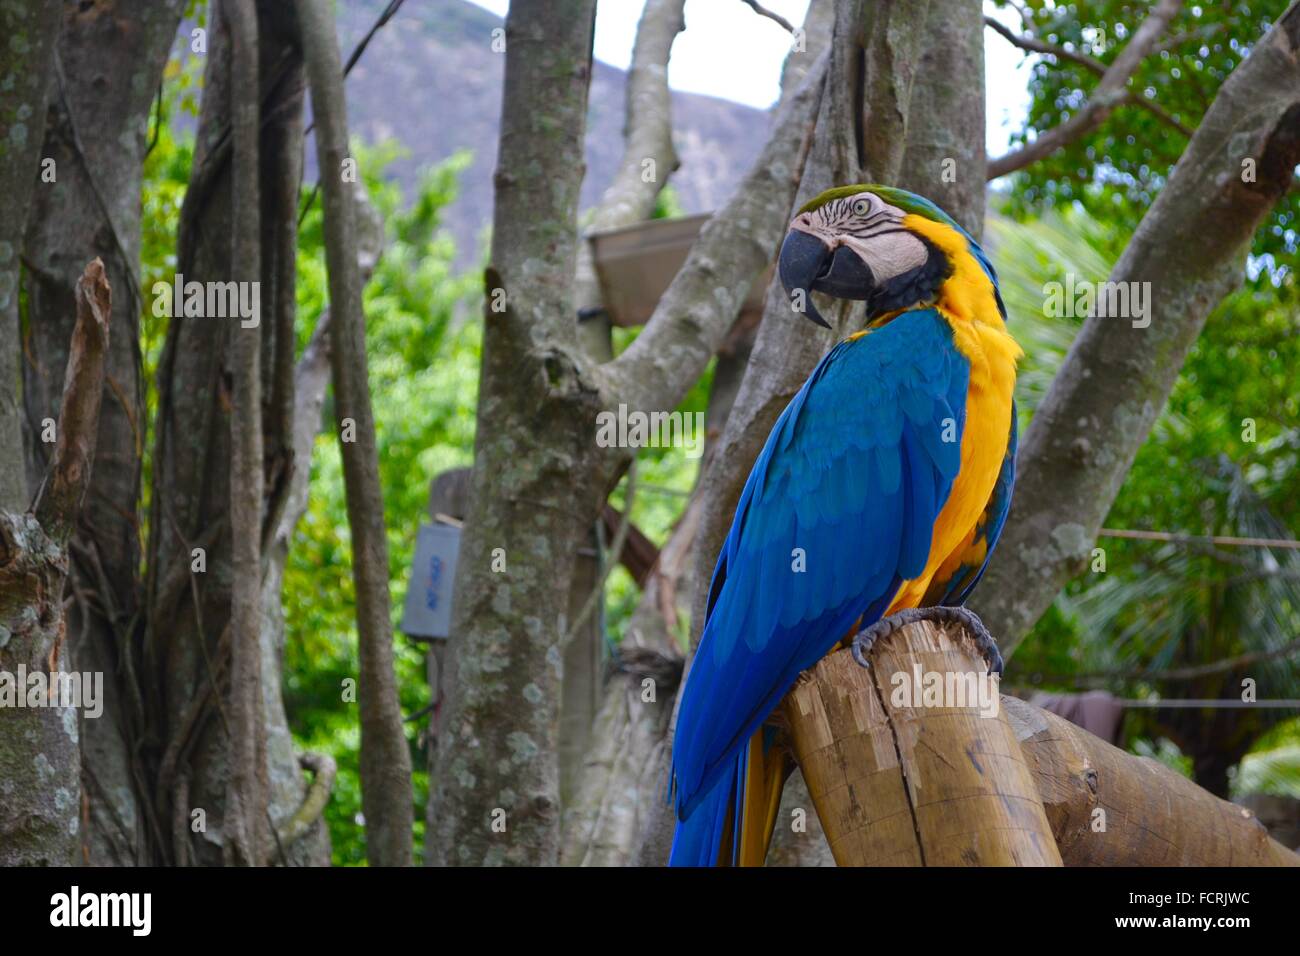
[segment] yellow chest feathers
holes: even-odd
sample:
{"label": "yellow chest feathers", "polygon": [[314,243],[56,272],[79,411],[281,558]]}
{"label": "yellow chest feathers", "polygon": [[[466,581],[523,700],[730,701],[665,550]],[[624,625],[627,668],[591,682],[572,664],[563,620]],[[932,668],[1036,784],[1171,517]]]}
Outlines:
{"label": "yellow chest feathers", "polygon": [[954,270],[940,288],[936,307],[952,327],[955,346],[971,361],[971,392],[987,390],[1009,402],[1014,387],[1016,362],[1024,352],[1009,333],[996,304],[992,282],[969,250],[966,238],[947,225],[916,215],[907,215],[903,221],[905,227],[923,236],[947,256]]}

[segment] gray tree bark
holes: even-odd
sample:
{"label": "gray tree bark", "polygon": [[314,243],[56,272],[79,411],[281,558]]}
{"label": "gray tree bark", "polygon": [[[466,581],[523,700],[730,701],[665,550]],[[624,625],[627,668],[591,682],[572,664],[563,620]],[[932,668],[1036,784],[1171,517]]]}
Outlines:
{"label": "gray tree bark", "polygon": [[[684,27],[683,0],[649,0],[641,15],[627,79],[623,155],[613,180],[587,221],[587,232],[614,229],[651,218],[659,192],[679,162],[672,142],[671,97],[667,81],[668,62],[674,40]],[[591,742],[602,690],[602,664],[605,645],[602,614],[594,613],[569,641],[564,653],[560,726],[560,793],[566,804],[574,798]],[[582,241],[578,244],[574,291],[580,338],[590,358],[606,362],[612,355],[611,324],[605,310],[590,242]],[[585,549],[593,555],[576,555],[568,618],[576,619],[596,587],[603,586],[600,562],[596,555],[602,543],[593,529]]]}
{"label": "gray tree bark", "polygon": [[[290,7],[265,0],[257,4],[259,94],[261,99],[259,209],[273,212],[279,231],[268,229],[270,215],[259,214],[262,226],[234,215],[230,24],[220,15],[211,22],[208,61],[195,156],[178,235],[178,271],[189,280],[226,282],[238,276],[232,241],[237,224],[259,229],[262,318],[258,329],[239,329],[238,319],[173,315],[158,372],[159,397],[144,618],[133,644],[142,727],[159,728],[139,773],[149,806],[152,860],[214,866],[227,860],[227,788],[232,756],[228,734],[233,566],[230,465],[234,428],[230,408],[235,366],[235,333],[260,333],[263,412],[265,489],[258,504],[262,542],[273,538],[284,510],[294,467],[291,442],[292,370],[293,259],[301,145],[303,83],[297,24]],[[279,684],[279,655],[283,634],[279,600],[267,601],[268,582],[283,570],[266,567],[255,597],[261,621],[256,652],[261,686],[259,723],[265,732],[270,822],[278,834],[300,814],[308,793],[288,730]],[[308,837],[282,846],[273,842],[259,859],[300,865],[328,862],[327,843],[318,823]]]}
{"label": "gray tree bark", "polygon": [[[91,702],[95,684],[84,685],[80,699],[74,698],[65,645],[64,592],[69,566],[68,548],[92,473],[110,335],[111,293],[101,261],[93,260],[75,288],[77,315],[70,346],[55,448],[33,512],[18,514],[0,509],[0,798],[0,865],[70,865],[83,862],[78,856],[81,802],[78,705]],[[33,679],[45,682],[44,689],[32,686]]]}
{"label": "gray tree bark", "polygon": [[58,417],[75,311],[73,290],[87,260],[101,258],[114,293],[111,338],[91,486],[71,545],[73,606],[68,611],[68,653],[75,669],[105,674],[105,714],[99,719],[81,721],[82,770],[88,825],[82,829],[84,859],[91,863],[130,863],[147,858],[147,813],[139,805],[138,767],[133,767],[131,739],[137,728],[134,691],[126,692],[114,678],[136,668],[129,635],[142,609],[138,587],[141,460],[145,429],[138,326],[142,305],[139,281],[141,177],[150,107],[185,3],[118,0],[110,12],[102,5],[59,4],[62,22],[45,123],[31,127],[30,135],[44,141],[39,155],[52,161],[53,183],[29,178],[31,202],[24,247],[29,336],[23,372],[29,483],[34,488],[48,465],[49,447],[40,440],[41,422]]}
{"label": "gray tree bark", "polygon": [[[232,392],[229,508],[232,544],[232,584],[230,621],[231,675],[228,703],[231,744],[230,773],[226,790],[226,858],[229,863],[256,865],[262,861],[269,843],[265,728],[261,720],[261,555],[263,488],[263,437],[260,355],[262,330],[239,324],[232,329]],[[222,12],[231,30],[231,109],[233,238],[232,273],[236,282],[251,284],[259,281],[262,270],[259,143],[260,107],[257,18],[253,0],[223,0]]]}
{"label": "gray tree bark", "polygon": [[[778,120],[771,141],[730,202],[712,219],[638,342],[612,362],[594,367],[577,341],[571,286],[576,253],[576,209],[590,61],[592,1],[570,0],[559,10],[516,4],[506,22],[507,62],[491,265],[486,273],[487,302],[472,499],[463,537],[446,682],[449,692],[431,813],[436,830],[431,863],[555,863],[559,854],[558,775],[556,765],[556,713],[574,553],[629,458],[627,449],[603,449],[595,445],[596,413],[624,402],[638,409],[672,409],[697,377],[734,322],[748,286],[776,252],[795,183],[791,170],[802,155],[811,107],[821,93],[820,71]],[[671,350],[671,358],[647,343],[647,337]]]}
{"label": "gray tree bark", "polygon": [[344,163],[348,155],[346,104],[332,8],[325,0],[296,0],[312,93],[318,163],[321,172],[326,252],[333,326],[331,362],[352,543],[360,663],[358,697],[360,709],[362,801],[366,824],[368,859],[375,865],[410,865],[413,856],[411,766],[394,675],[388,580],[388,559],[374,422],[367,375],[361,276],[355,249],[356,226],[352,195],[345,181]]}
{"label": "gray tree bark", "polygon": [[53,54],[61,21],[59,4],[50,2],[31,4],[10,4],[0,7],[0,35],[7,39],[0,53],[0,447],[9,451],[0,458],[0,508],[18,513],[28,505],[28,490],[24,467],[21,401],[21,350],[18,306],[19,302],[20,257],[27,215],[37,177],[47,106],[47,93],[53,73]]}
{"label": "gray tree bark", "polygon": [[[453,626],[444,683],[448,696],[431,812],[438,838],[431,842],[431,864],[554,863],[558,858],[558,707],[573,557],[595,519],[601,476],[593,475],[594,448],[569,424],[585,404],[594,423],[596,392],[579,380],[572,289],[577,247],[576,216],[591,55],[594,0],[566,0],[545,11],[537,4],[513,4],[506,22],[506,69],[491,257],[486,279],[488,301],[480,380],[473,487],[458,566]],[[504,309],[491,312],[494,296]]]}
{"label": "gray tree bark", "polygon": [[977,239],[981,238],[986,202],[985,110],[986,106],[983,20],[981,0],[931,1],[911,95],[905,147],[896,184],[933,200]]}
{"label": "gray tree bark", "polygon": [[972,603],[1009,655],[1053,600],[1064,583],[1084,567],[1098,531],[1138,451],[1163,408],[1189,350],[1213,308],[1241,281],[1252,236],[1289,188],[1300,157],[1300,4],[1293,3],[1224,83],[1168,181],[1138,227],[1109,278],[1116,283],[1148,283],[1150,314],[1137,324],[1125,317],[1092,317],[1085,322],[1024,437],[1019,450],[1016,492],[1003,537]]}

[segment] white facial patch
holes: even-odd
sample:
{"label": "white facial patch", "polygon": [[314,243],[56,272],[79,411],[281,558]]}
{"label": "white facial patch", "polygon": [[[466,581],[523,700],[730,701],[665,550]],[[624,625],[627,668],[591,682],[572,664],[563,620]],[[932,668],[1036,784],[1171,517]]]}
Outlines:
{"label": "white facial patch", "polygon": [[899,228],[899,230],[865,238],[842,236],[840,242],[854,251],[870,268],[877,284],[881,283],[925,264],[928,257],[928,252],[923,242],[910,232]]}

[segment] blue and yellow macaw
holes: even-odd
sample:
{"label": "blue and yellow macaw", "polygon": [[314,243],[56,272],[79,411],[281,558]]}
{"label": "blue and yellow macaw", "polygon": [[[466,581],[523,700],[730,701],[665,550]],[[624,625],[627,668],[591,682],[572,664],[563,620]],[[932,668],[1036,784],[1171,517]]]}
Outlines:
{"label": "blue and yellow macaw", "polygon": [[849,641],[860,664],[873,641],[917,617],[964,621],[978,637],[991,668],[1001,671],[1001,656],[979,619],[961,606],[977,583],[1001,532],[1011,499],[1017,431],[1013,392],[1020,348],[1008,332],[995,271],[978,244],[935,204],[909,192],[876,184],[831,188],[802,208],[791,223],[779,256],[779,275],[796,311],[823,325],[809,292],[866,302],[867,326],[831,348],[778,419],[748,477],[709,588],[706,624],[683,691],[674,739],[673,780],[678,820],[671,865],[762,864],[770,842],[788,762],[766,721],[801,672]]}

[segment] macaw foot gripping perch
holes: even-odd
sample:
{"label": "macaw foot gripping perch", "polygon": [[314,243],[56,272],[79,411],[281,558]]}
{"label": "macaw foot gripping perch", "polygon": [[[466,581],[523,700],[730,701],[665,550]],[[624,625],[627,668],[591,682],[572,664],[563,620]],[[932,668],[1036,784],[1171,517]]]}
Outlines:
{"label": "macaw foot gripping perch", "polygon": [[1004,662],[994,638],[976,613],[964,606],[935,606],[904,609],[882,618],[858,633],[853,639],[851,648],[854,659],[861,667],[869,667],[867,656],[875,642],[910,624],[923,620],[946,625],[953,624],[964,626],[975,639],[976,644],[989,668],[989,672],[1001,675],[1004,667]]}

